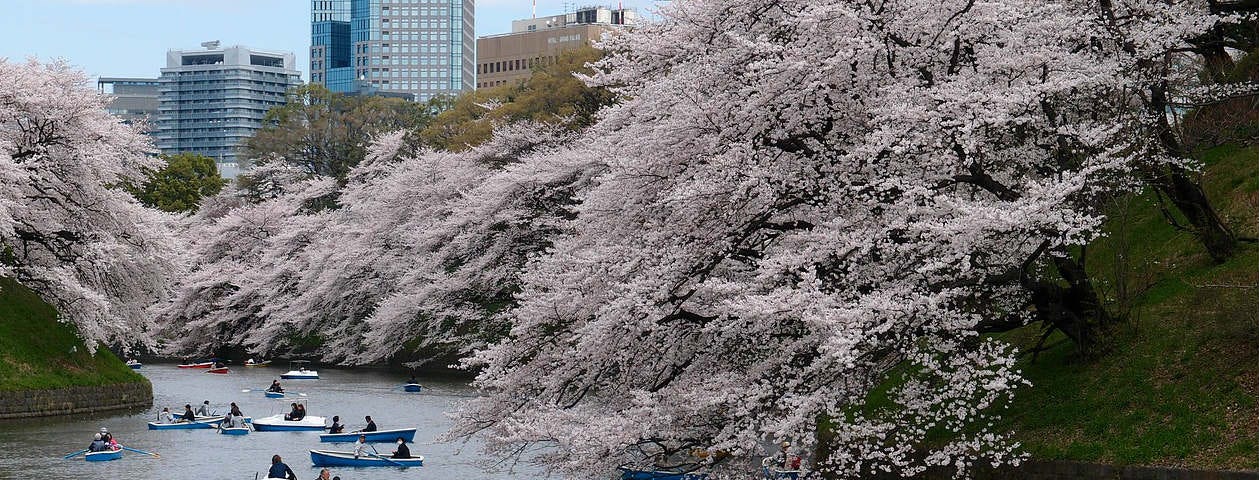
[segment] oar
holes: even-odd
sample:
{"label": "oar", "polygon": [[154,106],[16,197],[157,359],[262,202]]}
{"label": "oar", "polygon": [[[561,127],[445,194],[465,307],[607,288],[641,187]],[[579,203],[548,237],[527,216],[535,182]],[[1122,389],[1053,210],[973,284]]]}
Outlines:
{"label": "oar", "polygon": [[367,452],[369,455],[385,461],[398,467],[407,468],[407,466],[382,456],[381,456],[374,452]]}
{"label": "oar", "polygon": [[160,458],[160,454],[145,451],[125,446],[120,446],[125,450],[146,455],[152,456],[156,458]]}
{"label": "oar", "polygon": [[84,449],[79,451],[68,454],[64,456],[63,455],[63,459],[68,459],[81,454],[85,453],[89,450],[88,449]]}

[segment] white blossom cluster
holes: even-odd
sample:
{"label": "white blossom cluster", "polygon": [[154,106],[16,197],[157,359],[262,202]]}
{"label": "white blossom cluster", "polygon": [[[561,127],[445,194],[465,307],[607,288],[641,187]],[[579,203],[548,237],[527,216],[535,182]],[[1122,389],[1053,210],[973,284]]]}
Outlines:
{"label": "white blossom cluster", "polygon": [[155,326],[149,306],[166,298],[177,264],[174,252],[178,243],[167,227],[173,218],[141,206],[118,184],[143,178],[143,170],[160,165],[147,138],[134,126],[124,124],[105,111],[106,99],[88,86],[86,76],[63,63],[42,64],[34,60],[20,63],[0,59],[0,276],[11,277],[35,291],[57,309],[61,320],[74,323],[89,349],[94,351],[99,343],[124,346],[151,345]]}

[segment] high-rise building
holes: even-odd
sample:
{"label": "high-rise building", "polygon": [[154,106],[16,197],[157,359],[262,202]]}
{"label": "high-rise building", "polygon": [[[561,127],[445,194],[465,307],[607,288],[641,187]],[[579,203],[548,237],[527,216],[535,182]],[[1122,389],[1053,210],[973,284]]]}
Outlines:
{"label": "high-rise building", "polygon": [[214,158],[225,175],[236,173],[241,144],[261,127],[263,118],[270,108],[285,103],[287,89],[301,84],[301,75],[295,68],[295,54],[251,49],[243,46],[220,48],[218,42],[206,42],[203,50],[173,50],[168,52],[166,68],[161,69],[159,105],[156,140],[157,147],[164,153],[195,153]]}
{"label": "high-rise building", "polygon": [[156,118],[159,112],[159,93],[160,79],[154,78],[138,78],[100,77],[97,82],[98,92],[114,97],[106,108],[108,112],[119,117],[128,123],[134,123],[140,121],[148,122],[148,129],[153,129]]}
{"label": "high-rise building", "polygon": [[608,31],[637,23],[638,16],[636,11],[628,9],[613,9],[605,7],[583,7],[573,12],[557,15],[512,21],[512,33],[484,36],[477,39],[477,88],[492,87],[526,81],[530,77],[534,66],[554,61],[557,56],[566,51],[590,45]]}
{"label": "high-rise building", "polygon": [[474,0],[312,0],[311,49],[311,83],[322,84],[330,90],[347,94],[378,92],[392,95],[407,94],[417,101],[425,101],[437,95],[454,95],[473,88],[475,81]]}

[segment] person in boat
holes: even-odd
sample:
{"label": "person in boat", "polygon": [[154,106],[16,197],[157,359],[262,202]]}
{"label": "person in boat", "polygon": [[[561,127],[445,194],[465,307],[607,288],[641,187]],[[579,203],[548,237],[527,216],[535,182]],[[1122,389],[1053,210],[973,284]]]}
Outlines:
{"label": "person in boat", "polygon": [[412,373],[408,381],[409,384],[415,384],[419,383],[417,381],[414,373]]}
{"label": "person in boat", "polygon": [[195,413],[199,416],[211,416],[209,409],[210,404],[208,400],[205,400],[198,408]]}
{"label": "person in boat", "polygon": [[291,468],[282,462],[282,458],[278,455],[273,455],[271,465],[268,471],[267,478],[283,479],[292,480],[297,480],[296,476],[291,469]]}
{"label": "person in boat", "polygon": [[194,422],[196,419],[196,415],[189,404],[185,404],[185,411],[180,418],[180,421],[185,422]]}
{"label": "person in boat", "polygon": [[94,434],[93,439],[87,450],[90,452],[96,452],[105,450],[107,447],[107,443],[102,440],[102,436],[99,432]]}
{"label": "person in boat", "polygon": [[299,416],[297,420],[305,419],[304,418],[307,414],[306,408],[304,404],[299,403],[298,405],[297,403],[297,411],[299,412]]}
{"label": "person in boat", "polygon": [[367,423],[365,427],[360,432],[373,432],[378,430],[376,425],[370,416],[364,416]]}
{"label": "person in boat", "polygon": [[168,407],[163,407],[162,411],[159,414],[158,419],[159,423],[164,423],[168,424],[171,423],[175,423],[174,418]]}
{"label": "person in boat", "polygon": [[230,406],[229,415],[234,416],[238,416],[243,418],[243,414],[236,403],[232,402],[231,401]]}
{"label": "person in boat", "polygon": [[102,441],[106,442],[106,444],[115,443],[112,436],[106,427],[100,427],[100,434],[102,438]]}
{"label": "person in boat", "polygon": [[[358,439],[355,444],[354,452],[353,452],[356,459],[362,456],[369,456],[369,453],[367,451],[370,446],[371,445],[367,444],[365,435],[360,435]],[[374,454],[374,448],[373,451]]]}
{"label": "person in boat", "polygon": [[270,392],[283,393],[284,391],[277,379],[274,380],[270,387],[268,387],[267,391]]}
{"label": "person in boat", "polygon": [[295,403],[291,403],[291,409],[289,413],[285,414],[284,419],[290,421],[300,420],[298,419],[299,412],[297,407],[297,403],[293,402]]}
{"label": "person in boat", "polygon": [[336,434],[343,433],[344,425],[339,422],[339,416],[334,416],[332,419],[332,425],[328,427],[330,434]]}
{"label": "person in boat", "polygon": [[411,458],[409,450],[403,437],[398,437],[397,442],[398,446],[396,450],[392,452],[392,458],[399,459],[406,459]]}

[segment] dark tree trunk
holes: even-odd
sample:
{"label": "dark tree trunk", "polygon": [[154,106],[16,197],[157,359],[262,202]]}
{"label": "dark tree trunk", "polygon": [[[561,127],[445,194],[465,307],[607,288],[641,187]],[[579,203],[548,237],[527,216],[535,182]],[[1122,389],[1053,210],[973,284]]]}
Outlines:
{"label": "dark tree trunk", "polygon": [[[1235,253],[1237,242],[1236,236],[1221,220],[1200,185],[1190,177],[1188,170],[1176,165],[1148,167],[1145,173],[1149,181],[1176,206],[1190,224],[1193,232],[1215,262],[1223,262]],[[1186,158],[1186,153],[1167,119],[1168,100],[1167,95],[1167,86],[1163,84],[1150,88],[1149,113],[1155,118],[1158,140],[1165,152],[1173,157]]]}
{"label": "dark tree trunk", "polygon": [[1082,261],[1061,253],[1050,260],[1066,284],[1042,280],[1025,280],[1026,286],[1030,291],[1037,318],[1061,331],[1074,342],[1083,354],[1091,356],[1103,353],[1108,347],[1108,332],[1118,320],[1107,311],[1089,277]]}

